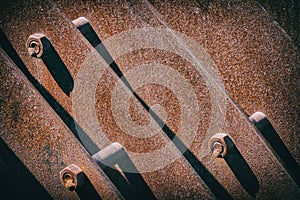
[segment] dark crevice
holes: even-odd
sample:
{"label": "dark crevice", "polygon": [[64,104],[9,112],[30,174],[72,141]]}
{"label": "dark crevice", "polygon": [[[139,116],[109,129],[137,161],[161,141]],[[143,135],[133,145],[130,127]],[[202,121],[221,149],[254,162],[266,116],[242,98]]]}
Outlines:
{"label": "dark crevice", "polygon": [[[117,65],[113,60],[110,54],[104,45],[102,45],[101,41],[89,23],[78,27],[78,29],[90,43],[97,51],[109,65],[118,76],[118,77],[122,79],[123,83],[128,87],[131,92],[133,92],[133,90],[127,80],[123,75],[123,74]],[[140,199],[140,198],[147,199],[155,199],[155,197],[150,189],[147,184],[142,177],[140,173],[132,173],[124,172],[124,173],[132,186],[134,190],[133,193],[134,191],[133,197],[128,196],[131,197],[129,198]],[[128,191],[122,195],[126,196],[127,194],[128,195]],[[132,167],[130,168],[134,167],[135,168],[134,164],[132,162]],[[120,166],[121,168],[122,170],[122,166]],[[129,156],[128,159],[130,160]]]}
{"label": "dark crevice", "polygon": [[48,91],[47,89],[36,80],[28,70],[27,68],[6,36],[2,31],[0,28],[0,44],[3,49],[16,65],[22,72],[43,97],[52,108],[58,115],[62,120],[68,127],[72,132],[77,139],[84,145],[86,149],[91,155],[99,151],[98,147],[89,137],[75,121],[72,117],[59,103]]}
{"label": "dark crevice", "polygon": [[[47,90],[47,89],[36,80],[28,70],[23,62],[13,47],[4,33],[0,30],[0,45],[7,54],[27,78],[43,97],[52,108],[58,115],[71,131],[73,134],[85,148],[91,156],[101,150],[99,148],[76,122],[73,118],[57,101]],[[141,186],[136,184],[145,184],[145,183],[140,174],[134,175],[129,175],[129,177],[124,178],[120,172],[115,169],[99,165],[111,181],[126,199],[140,199],[145,196],[145,192],[150,191],[149,187],[146,191],[145,186]],[[143,191],[137,192],[134,189],[132,185],[136,185],[140,188],[144,189]],[[133,180],[138,181],[135,183],[129,183],[126,179]],[[149,196],[153,196],[152,191]],[[77,195],[83,195],[81,192]]]}
{"label": "dark crevice", "polygon": [[118,66],[113,59],[110,54],[102,43],[100,39],[95,32],[89,22],[85,24],[80,26],[79,25],[78,29],[84,36],[89,42],[97,51],[111,68],[118,76],[122,80],[124,84],[141,104],[144,108],[151,116],[155,120],[158,125],[163,126],[162,129],[164,132],[177,148],[183,155],[184,157],[190,164],[193,168],[206,184],[218,199],[233,199],[229,194],[223,187],[212,175],[198,159],[176,135],[159,117],[156,113],[152,111],[148,105],[136,94],[123,74]]}
{"label": "dark crevice", "polygon": [[[127,169],[129,168],[134,170],[132,171],[137,171],[132,173],[124,171],[123,173],[126,177],[120,176],[119,171],[115,168],[108,166],[97,160],[96,161],[97,163],[103,170],[111,180],[118,189],[125,199],[148,199],[156,199],[152,192],[149,188],[146,183],[142,177],[138,172],[130,158],[127,156],[125,159],[124,157],[120,158],[119,162],[114,164],[118,164],[121,169]],[[124,164],[128,164],[125,167]]]}
{"label": "dark crevice", "polygon": [[49,71],[59,86],[67,96],[70,96],[70,93],[73,89],[74,85],[74,81],[70,73],[60,57],[55,49],[51,43],[48,39],[44,37],[41,42],[42,42],[44,49],[48,49],[42,54],[41,58]]}
{"label": "dark crevice", "polygon": [[233,142],[229,137],[226,141],[226,142],[231,144],[227,144],[233,147],[230,151],[231,152],[227,154],[224,159],[244,189],[245,189],[254,199],[259,190],[259,183],[256,177],[248,164],[241,154]]}
{"label": "dark crevice", "polygon": [[100,197],[90,181],[89,180],[85,175],[86,174],[82,174],[85,176],[85,182],[75,190],[80,199],[81,200],[101,200],[101,197]]}
{"label": "dark crevice", "polygon": [[254,124],[258,129],[269,144],[269,145],[274,151],[277,155],[281,161],[282,164],[286,171],[297,185],[299,189],[300,187],[300,168],[296,161],[287,148],[281,139],[277,132],[269,121],[266,117],[259,122],[254,122]]}
{"label": "dark crevice", "polygon": [[43,199],[47,200],[48,199],[53,199],[50,195],[40,183],[36,179],[26,167],[0,137],[0,175],[1,179],[0,184],[0,189],[1,199],[5,200],[12,199],[27,199],[38,200]]}

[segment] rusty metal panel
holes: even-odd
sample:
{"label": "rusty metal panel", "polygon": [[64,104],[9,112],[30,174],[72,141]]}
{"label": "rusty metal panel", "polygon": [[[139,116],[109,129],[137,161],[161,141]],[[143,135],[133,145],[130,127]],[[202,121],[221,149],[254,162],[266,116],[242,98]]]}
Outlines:
{"label": "rusty metal panel", "polygon": [[8,146],[27,167],[36,178],[45,188],[54,199],[78,199],[75,193],[68,192],[60,183],[59,175],[59,171],[69,164],[75,163],[83,169],[101,197],[105,199],[119,199],[118,194],[104,174],[79,143],[50,107],[16,66],[5,53],[1,50],[1,105],[1,137]]}
{"label": "rusty metal panel", "polygon": [[[271,144],[247,118],[257,110],[265,113],[285,146],[295,160],[294,167],[298,170],[300,161],[299,152],[300,145],[299,138],[300,117],[299,94],[299,56],[295,45],[256,1],[237,1],[150,1],[108,1],[94,2],[76,1],[64,2],[44,1],[7,3],[2,9],[4,14],[1,27],[30,72],[46,89],[89,136],[98,148],[102,149],[114,142],[118,142],[125,147],[134,163],[156,198],[160,199],[177,198],[202,198],[252,199],[283,198],[296,199],[300,197],[299,183],[291,174],[284,161],[280,159]],[[25,44],[29,35],[34,33],[42,33],[48,38],[57,54],[52,54],[50,60],[41,59],[30,57]],[[215,158],[211,152],[210,139],[215,133],[227,133],[233,146],[225,158]],[[95,50],[71,22],[81,16],[87,18],[102,42]],[[36,125],[37,128],[54,128],[51,133],[58,133],[59,129],[48,118],[41,113],[49,112],[50,106],[41,110],[26,109],[23,115],[37,115],[47,126],[43,124]],[[77,160],[63,151],[61,146],[53,145],[49,152],[61,155],[69,165]],[[67,72],[68,79],[59,80],[48,66],[54,63],[63,71]],[[81,147],[69,131],[63,141],[69,144],[76,143],[75,151]],[[17,141],[5,134],[1,135],[6,142],[19,148]],[[105,184],[107,189],[100,190],[97,186],[100,195],[106,197],[112,189]],[[100,183],[92,180],[92,184],[104,184],[103,172],[91,163],[100,173]],[[60,188],[53,196],[65,193],[55,178],[56,183],[50,186]],[[46,172],[37,170],[28,167],[37,178]],[[54,167],[51,172],[57,177],[60,169],[50,163],[48,167]],[[81,153],[76,154],[94,163],[90,157],[81,149]],[[108,65],[112,63],[121,70],[119,76]],[[47,189],[51,184],[38,178]],[[65,82],[70,82],[71,88],[61,87]],[[33,163],[27,158],[21,160],[27,165]],[[79,136],[85,146],[90,144]],[[6,93],[11,88],[2,88]],[[18,151],[11,147],[19,157]],[[19,80],[19,74],[13,78]],[[31,151],[31,157],[37,156]],[[11,110],[5,105],[4,110]],[[56,62],[51,63],[55,57]]]}
{"label": "rusty metal panel", "polygon": [[[27,199],[52,199],[50,195],[44,188],[36,179],[30,172],[26,167],[15,155],[7,146],[1,138],[0,141],[0,149],[1,153],[0,162],[0,175],[2,180],[0,184],[1,192],[1,199],[18,199],[22,198]],[[13,188],[13,193],[11,189],[11,188]]]}

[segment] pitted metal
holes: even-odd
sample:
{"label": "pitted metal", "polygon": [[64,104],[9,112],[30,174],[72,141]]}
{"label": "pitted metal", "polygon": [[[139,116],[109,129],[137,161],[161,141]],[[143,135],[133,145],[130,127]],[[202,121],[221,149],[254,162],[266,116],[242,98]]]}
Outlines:
{"label": "pitted metal", "polygon": [[[59,110],[64,110],[72,120],[74,114],[72,110],[72,86],[65,92],[53,78],[42,62],[27,55],[28,47],[30,55],[40,57],[46,48],[38,38],[24,45],[29,34],[36,33],[44,33],[51,41],[63,61],[75,84],[82,66],[88,54],[94,49],[71,23],[75,16],[85,16],[93,26],[96,33],[102,41],[131,29],[147,27],[167,27],[195,39],[206,49],[221,75],[227,93],[234,103],[227,102],[224,124],[220,131],[227,133],[236,145],[234,157],[228,150],[224,155],[224,144],[218,140],[203,151],[202,147],[212,104],[208,101],[210,94],[201,77],[186,60],[165,51],[143,49],[137,52],[129,52],[132,46],[128,46],[129,53],[117,59],[116,62],[125,76],[141,63],[162,63],[181,73],[192,85],[202,106],[200,124],[194,140],[189,149],[195,162],[188,163],[186,158],[181,158],[164,168],[141,175],[157,199],[215,198],[210,180],[214,180],[226,190],[233,199],[300,198],[299,188],[270,145],[266,141],[258,128],[248,121],[248,115],[260,110],[266,114],[297,165],[300,161],[299,153],[299,97],[297,88],[299,84],[298,70],[299,62],[294,44],[255,1],[215,1],[203,4],[199,1],[191,1],[151,2],[157,15],[153,14],[145,2],[128,3],[108,2],[79,2],[74,3],[45,1],[28,2],[20,1],[10,1],[0,8],[5,14],[0,25],[25,64],[28,71],[37,81],[56,101],[53,106],[60,105]],[[77,198],[61,187],[58,175],[61,169],[71,163],[75,163],[85,171],[102,198],[121,198],[109,179],[85,151],[69,129],[73,125],[65,126],[36,90],[30,84],[20,71],[6,66],[1,72],[1,93],[1,109],[4,113],[1,117],[1,137],[54,198]],[[121,144],[130,152],[152,152],[164,145],[166,141],[161,132],[154,137],[139,141],[123,132],[112,119],[111,95],[115,84],[119,81],[109,69],[100,79],[95,92],[95,114],[108,138]],[[149,85],[135,91],[149,105],[161,104],[166,107],[168,115],[166,122],[175,133],[181,121],[177,98],[165,88],[153,85]],[[133,99],[130,109],[130,116],[141,126],[149,119]],[[93,147],[95,153],[102,138],[97,138]],[[201,177],[194,172],[193,166],[204,172]],[[215,155],[225,159],[214,159],[209,152],[212,148]],[[235,163],[243,164],[243,168],[239,168]],[[7,61],[3,58],[1,62],[7,65]],[[27,95],[29,91],[35,91],[32,95]],[[207,148],[208,139],[203,146]],[[214,179],[208,179],[210,173]],[[44,177],[53,177],[49,181]],[[23,82],[26,89],[21,89]],[[137,76],[137,80],[145,77]],[[179,138],[186,137],[180,134]]]}
{"label": "pitted metal", "polygon": [[209,142],[211,150],[216,157],[223,158],[229,154],[230,154],[230,152],[234,147],[234,145],[230,138],[227,134],[223,133],[218,133],[214,135],[213,135],[210,140]]}
{"label": "pitted metal", "polygon": [[72,191],[84,184],[86,180],[86,175],[85,177],[84,173],[81,168],[74,164],[72,164],[60,171],[60,177],[61,181],[65,188],[70,189],[68,190]]}
{"label": "pitted metal", "polygon": [[26,43],[26,46],[28,50],[29,55],[33,56],[34,57],[41,58],[44,52],[48,50],[50,47],[48,38],[44,34],[40,33],[36,33],[34,34],[29,36]]}

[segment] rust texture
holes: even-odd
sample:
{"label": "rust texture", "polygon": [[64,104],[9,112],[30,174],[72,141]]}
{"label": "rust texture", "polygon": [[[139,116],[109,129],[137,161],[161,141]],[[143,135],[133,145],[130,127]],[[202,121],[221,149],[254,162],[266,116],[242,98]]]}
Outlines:
{"label": "rust texture", "polygon": [[211,150],[216,157],[220,157],[223,158],[227,155],[229,155],[234,145],[231,140],[229,136],[226,134],[222,133],[218,133],[214,135],[213,135],[210,140],[209,143],[211,146]]}
{"label": "rust texture", "polygon": [[27,49],[28,47],[28,52],[31,56],[40,58],[42,55],[44,51],[44,45],[42,41],[44,39],[48,40],[44,34],[37,33],[30,36],[29,37],[26,43]]}
{"label": "rust texture", "polygon": [[[135,155],[156,152],[165,147],[170,141],[164,128],[177,135],[180,141],[187,141],[190,133],[180,132],[185,107],[175,92],[183,88],[185,84],[175,84],[174,88],[169,88],[162,84],[148,83],[136,89],[135,93],[164,120],[166,126],[150,137],[138,137],[123,130],[115,119],[113,96],[120,81],[113,71],[108,67],[104,68],[102,75],[88,96],[94,96],[94,114],[100,128],[96,128],[89,123],[89,119],[93,116],[85,111],[89,104],[82,104],[78,122],[101,150],[113,142],[117,142],[124,146],[151,190],[157,199],[213,199],[221,195],[214,188],[219,187],[227,192],[233,199],[299,199],[300,190],[258,130],[247,118],[256,111],[264,112],[290,153],[295,159],[296,165],[300,165],[300,138],[299,131],[300,123],[299,56],[297,52],[297,42],[291,41],[286,32],[279,28],[262,6],[255,1],[228,0],[212,1],[76,1],[37,1],[29,3],[21,1],[6,2],[1,9],[2,17],[0,27],[7,36],[30,72],[49,92],[70,115],[77,119],[74,110],[74,99],[80,94],[70,90],[70,95],[63,91],[42,61],[30,56],[25,45],[27,38],[34,33],[44,33],[57,52],[76,85],[80,81],[81,71],[88,62],[90,66],[106,66],[89,58],[94,49],[71,22],[81,16],[88,19],[99,37],[104,43],[129,83],[134,85],[139,80],[148,80],[153,71],[131,75],[134,70],[156,63],[154,67],[166,66],[188,82],[195,94],[189,96],[197,100],[199,117],[189,125],[196,128],[195,134],[184,155],[163,167],[148,171],[142,171],[161,159],[160,155],[139,159]],[[73,198],[72,194],[67,192],[59,182],[59,171],[72,162],[83,168],[102,198],[118,198],[118,194],[112,187],[103,173],[63,123],[17,69],[6,66],[2,57],[1,76],[1,91],[7,103],[0,105],[5,114],[1,119],[1,137],[24,163],[54,198],[63,197]],[[126,41],[118,40],[117,45],[111,42],[114,36],[132,30],[146,27],[154,27],[172,31],[184,35],[203,47],[202,62],[222,78],[217,81],[224,93],[212,92],[213,84],[208,86],[203,74],[196,69],[188,58],[162,48],[149,48],[135,49],[141,41],[134,41],[126,46]],[[128,115],[135,125],[146,126],[152,122],[153,115],[148,113],[134,95],[130,94],[127,100],[122,95],[117,98],[120,105],[129,101]],[[235,146],[228,156],[215,157],[210,151],[211,146],[209,139],[218,132],[228,134]],[[164,154],[177,155],[181,148],[174,144]],[[170,73],[161,75],[166,80],[176,80]],[[214,98],[223,103],[224,110],[213,103]],[[118,54],[118,49],[126,49],[124,54]],[[224,151],[224,147],[218,146],[220,153]],[[149,42],[157,38],[147,38]],[[171,46],[176,44],[175,38]],[[105,133],[105,139],[100,133]],[[50,177],[51,181],[43,177]]]}
{"label": "rust texture", "polygon": [[258,2],[262,5],[274,20],[274,22],[279,24],[285,31],[295,43],[298,47],[298,51],[300,54],[300,33],[299,35],[300,29],[300,5],[299,1],[295,0],[259,0]]}
{"label": "rust texture", "polygon": [[93,184],[99,195],[105,199],[119,199],[118,194],[115,190],[102,171],[74,137],[71,133],[36,90],[33,87],[22,73],[1,49],[1,79],[1,129],[0,136],[20,159],[54,199],[78,199],[77,195],[66,190],[60,182],[59,171],[69,164],[74,163],[81,167]]}
{"label": "rust texture", "polygon": [[76,165],[72,164],[70,165],[67,166],[67,167],[60,171],[60,179],[65,188],[66,188],[72,191],[84,184],[86,182],[84,173],[81,168]]}

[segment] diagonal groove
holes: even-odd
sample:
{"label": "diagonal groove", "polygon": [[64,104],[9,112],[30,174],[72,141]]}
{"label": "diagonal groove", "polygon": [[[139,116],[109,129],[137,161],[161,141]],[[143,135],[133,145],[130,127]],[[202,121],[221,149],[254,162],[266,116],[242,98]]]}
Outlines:
{"label": "diagonal groove", "polygon": [[173,143],[177,149],[178,149],[193,168],[197,174],[201,177],[206,184],[218,199],[233,199],[229,194],[224,188],[212,175],[205,167],[188,148],[176,135],[161,119],[143,100],[143,99],[136,94],[124,75],[123,74],[118,66],[115,62],[110,54],[104,46],[94,30],[88,20],[82,17],[81,17],[73,21],[74,24],[83,35],[102,57],[105,61],[117,75],[122,81],[127,88],[141,104],[146,111],[148,112],[158,125],[164,124],[162,129],[167,136]]}
{"label": "diagonal groove", "polygon": [[[92,139],[88,136],[72,117],[47,90],[47,89],[36,80],[29,71],[4,33],[0,30],[0,45],[3,49],[25,76],[37,90],[57,114],[60,118],[67,126],[73,134],[83,146],[88,153],[92,155],[100,151],[99,147],[94,143]],[[119,189],[122,194],[128,194],[126,197],[129,199],[135,199],[134,192],[131,185],[127,181],[116,169],[104,167],[105,166],[100,166],[105,173],[116,187]],[[133,192],[127,192],[131,190]]]}
{"label": "diagonal groove", "polygon": [[278,156],[282,164],[286,171],[299,188],[300,188],[300,168],[296,161],[286,146],[269,120],[265,115],[266,114],[259,112],[255,113],[249,117],[250,120],[256,127],[265,139],[268,144],[270,145],[274,152],[274,154]]}

